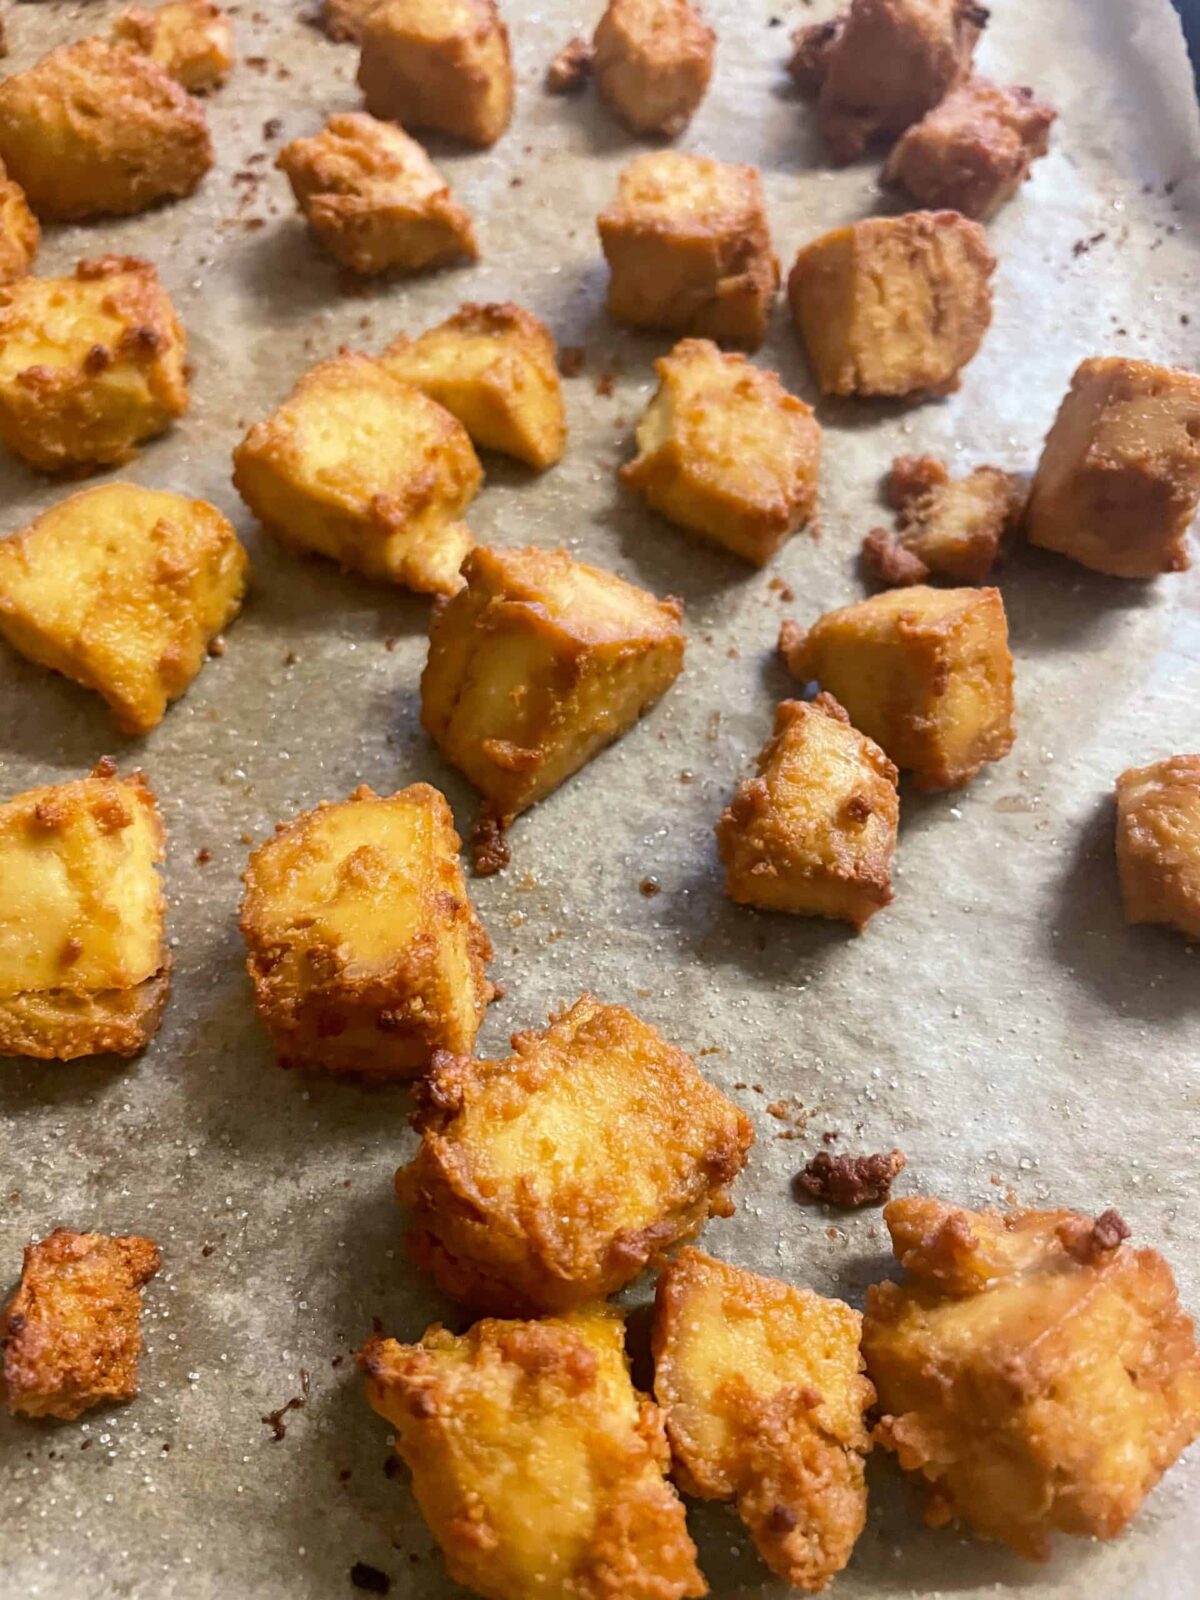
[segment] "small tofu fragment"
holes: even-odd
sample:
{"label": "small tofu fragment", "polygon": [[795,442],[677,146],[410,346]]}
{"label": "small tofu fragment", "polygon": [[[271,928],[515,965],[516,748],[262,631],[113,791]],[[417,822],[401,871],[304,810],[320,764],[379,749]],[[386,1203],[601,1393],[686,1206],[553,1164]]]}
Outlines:
{"label": "small tofu fragment", "polygon": [[43,473],[117,465],[132,459],[139,444],[167,430],[188,408],[185,332],[152,264],[137,258],[109,256],[79,263],[70,278],[27,277],[0,289],[0,441]]}
{"label": "small tofu fragment", "polygon": [[1006,539],[1022,520],[1028,491],[1019,477],[992,466],[981,466],[959,479],[951,479],[944,463],[932,457],[896,457],[886,482],[886,496],[898,514],[898,531],[895,537],[882,528],[873,529],[864,540],[861,553],[868,576],[887,587],[923,583],[933,575],[966,584],[980,583],[998,562]]}
{"label": "small tofu fragment", "polygon": [[9,178],[2,162],[0,162],[0,287],[30,273],[40,242],[39,225],[20,186]]}
{"label": "small tofu fragment", "polygon": [[72,1421],[97,1404],[131,1401],[139,1393],[138,1368],[141,1345],[142,1286],[159,1270],[162,1258],[154,1241],[140,1236],[113,1237],[58,1228],[50,1236],[25,1248],[23,1271],[19,1286],[0,1315],[0,1346],[3,1350],[2,1387],[10,1413]]}
{"label": "small tofu fragment", "polygon": [[620,173],[617,201],[598,217],[598,231],[611,274],[607,306],[613,318],[626,324],[701,336],[748,349],[757,349],[763,341],[779,281],[779,266],[771,245],[761,176],[756,168],[672,151],[658,151],[637,156]]}
{"label": "small tofu fragment", "polygon": [[484,1320],[459,1337],[436,1325],[414,1346],[375,1336],[359,1352],[370,1404],[394,1429],[396,1452],[411,1470],[413,1494],[453,1579],[491,1600],[680,1600],[707,1593],[687,1528],[684,1508],[665,1475],[669,1459],[660,1409],[631,1385],[622,1318],[615,1308],[598,1306],[564,1317],[535,1322]]}
{"label": "small tofu fragment", "polygon": [[859,1353],[861,1315],[843,1302],[735,1267],[688,1247],[668,1266],[658,1281],[652,1339],[655,1362],[655,1395],[666,1416],[667,1432],[682,1489],[705,1499],[734,1499],[766,1564],[794,1588],[819,1593],[846,1564],[865,1522],[867,1499],[863,1459],[871,1447],[864,1414],[875,1398]]}
{"label": "small tofu fragment", "polygon": [[791,313],[821,391],[827,394],[896,397],[942,396],[958,388],[960,370],[975,356],[991,320],[991,276],[996,264],[981,226],[950,211],[872,218],[833,230],[799,251],[787,284]]}
{"label": "small tofu fragment", "polygon": [[1119,1534],[1166,1469],[1200,1432],[1200,1360],[1191,1319],[1181,1310],[1171,1269],[1158,1252],[1126,1246],[1129,1229],[1113,1210],[1093,1220],[1068,1210],[973,1212],[935,1200],[908,1197],[890,1202],[884,1213],[906,1279],[869,1287],[862,1346],[883,1414],[874,1435],[906,1471],[921,1473],[931,1490],[926,1520],[936,1527],[959,1518],[981,1537],[1001,1540],[1026,1559],[1047,1559],[1054,1531],[1106,1540]]}
{"label": "small tofu fragment", "polygon": [[28,69],[0,82],[0,157],[40,218],[61,221],[137,213],[164,199],[191,195],[214,160],[205,114],[198,101],[145,54],[110,45],[99,39],[89,39],[55,50]]}
{"label": "small tofu fragment", "polygon": [[599,94],[632,132],[676,137],[687,126],[704,96],[711,77],[716,36],[688,0],[610,0],[594,35],[594,70]]}
{"label": "small tofu fragment", "polygon": [[517,1033],[506,1062],[439,1057],[420,1088],[413,1123],[422,1140],[416,1157],[396,1174],[397,1197],[412,1210],[409,1252],[448,1296],[488,1314],[502,1307],[523,1315],[567,1310],[617,1292],[666,1251],[697,1234],[709,1217],[733,1214],[730,1190],[753,1141],[753,1129],[741,1111],[700,1076],[691,1058],[621,1006],[605,1006],[587,994],[540,1032]]}
{"label": "small tofu fragment", "polygon": [[583,87],[591,76],[594,64],[592,44],[581,37],[577,36],[572,38],[557,52],[546,72],[545,85],[547,92],[562,95],[570,94]]}
{"label": "small tofu fragment", "polygon": [[133,1056],[145,1048],[157,1029],[168,996],[170,960],[164,937],[165,898],[156,865],[163,860],[165,833],[153,793],[141,772],[121,779],[107,757],[84,779],[30,790],[0,805],[0,1053],[63,1060],[104,1053]]}
{"label": "small tofu fragment", "polygon": [[465,587],[432,614],[428,660],[421,681],[421,721],[448,761],[459,768],[485,796],[491,814],[503,825],[544,797],[629,728],[665,693],[682,669],[684,646],[680,602],[652,595],[600,569],[575,562],[563,551],[509,547],[472,549],[462,566]]}
{"label": "small tofu fragment", "polygon": [[897,767],[911,771],[918,789],[929,791],[958,788],[975,776],[984,764],[1006,756],[1013,743],[1013,667],[1002,597],[996,588],[937,589],[915,586],[887,592],[823,615],[806,634],[788,621],[781,628],[780,646],[790,670],[803,684],[816,679],[846,710],[854,727],[881,746]]}
{"label": "small tofu fragment", "polygon": [[421,390],[459,419],[477,446],[495,450],[542,470],[561,459],[566,443],[566,419],[557,364],[557,346],[548,328],[535,315],[512,303],[479,305],[470,303],[414,341],[402,335],[389,346],[381,362],[396,378]]}
{"label": "small tofu fragment", "polygon": [[122,732],[144,735],[160,722],[170,701],[180,697],[203,666],[210,643],[240,611],[248,570],[248,559],[229,520],[207,502],[118,482],[82,492],[49,508],[22,532],[0,543],[0,635],[28,658],[102,694]]}
{"label": "small tofu fragment", "polygon": [[322,0],[316,19],[328,37],[335,42],[360,41],[366,20],[382,0]]}
{"label": "small tofu fragment", "polygon": [[240,925],[248,947],[248,965],[260,1018],[273,1038],[281,1065],[314,1067],[382,1079],[406,1079],[426,1069],[438,1051],[468,1054],[494,989],[484,974],[493,949],[467,895],[458,857],[460,843],[449,807],[439,791],[420,782],[385,798],[363,785],[343,803],[323,805],[285,825],[251,854],[246,873]]}
{"label": "small tofu fragment", "polygon": [[974,75],[952,91],[905,132],[892,151],[884,170],[884,180],[903,186],[921,207],[952,210],[981,221],[991,218],[1027,181],[1033,162],[1046,155],[1056,111],[1036,99],[1032,89],[1018,86],[1004,87]]}
{"label": "small tofu fragment", "polygon": [[1025,527],[1030,544],[1061,553],[1089,569],[1117,577],[1145,579],[1191,566],[1187,532],[1200,498],[1200,375],[1139,360],[1114,357],[1086,359],[1077,369],[1043,448],[1030,498]]}
{"label": "small tofu fragment", "polygon": [[510,124],[514,98],[514,81],[507,30],[494,0],[383,0],[366,14],[361,26],[362,49],[358,78],[368,112],[409,127],[437,129],[478,147],[492,146]]}
{"label": "small tofu fragment", "polygon": [[823,692],[812,702],[785,700],[777,707],[774,735],[758,757],[756,777],[744,781],[715,827],[719,856],[726,869],[726,891],[734,901],[763,908],[848,921],[860,930],[875,912],[892,901],[891,874],[899,817],[896,767],[875,743],[852,727],[845,711],[831,695]]}
{"label": "small tofu fragment", "polygon": [[638,456],[621,468],[620,479],[663,516],[762,567],[794,533],[814,516],[822,434],[810,407],[786,391],[775,373],[756,369],[743,355],[725,354],[709,340],[687,339],[655,363],[660,384],[637,429]]}
{"label": "small tofu fragment", "polygon": [[153,9],[134,4],[119,14],[112,31],[113,42],[142,52],[191,93],[203,93],[217,88],[226,80],[235,63],[232,25],[228,16],[213,0],[171,0]]}
{"label": "small tofu fragment", "polygon": [[234,486],[265,528],[285,545],[330,557],[346,568],[423,593],[451,594],[460,586],[459,567],[474,541],[458,519],[477,494],[483,471],[465,430],[449,412],[363,355],[346,352],[313,368],[300,379],[289,398],[269,417],[253,426],[234,453]]}
{"label": "small tofu fragment", "polygon": [[1127,923],[1159,923],[1172,926],[1194,940],[1200,939],[1200,755],[1177,755],[1122,773],[1116,781],[1117,822],[1116,851],[1124,913]]}

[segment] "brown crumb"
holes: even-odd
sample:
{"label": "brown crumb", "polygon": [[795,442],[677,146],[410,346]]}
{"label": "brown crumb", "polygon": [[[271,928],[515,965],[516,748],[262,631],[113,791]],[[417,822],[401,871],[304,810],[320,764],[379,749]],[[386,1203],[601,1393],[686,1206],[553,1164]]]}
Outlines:
{"label": "brown crumb", "polygon": [[299,1373],[301,1394],[292,1397],[276,1410],[261,1417],[260,1421],[272,1429],[273,1442],[280,1442],[286,1437],[287,1429],[284,1418],[290,1411],[303,1409],[307,1404],[310,1388],[309,1372],[301,1366]]}
{"label": "brown crumb", "polygon": [[786,1102],[781,1100],[770,1102],[765,1108],[768,1114],[780,1120],[787,1120],[789,1113],[789,1108]]}
{"label": "brown crumb", "polygon": [[546,72],[545,89],[552,94],[566,95],[580,89],[590,77],[593,64],[593,50],[591,44],[584,38],[577,36],[569,40],[555,56]]}
{"label": "brown crumb", "polygon": [[1089,1224],[1082,1218],[1072,1218],[1058,1226],[1057,1233],[1060,1241],[1069,1254],[1083,1265],[1094,1265],[1116,1250],[1130,1235],[1131,1230],[1115,1208],[1108,1208]]}
{"label": "brown crumb", "polygon": [[220,657],[224,655],[226,650],[226,643],[224,637],[219,634],[213,637],[208,646],[208,654],[213,657]]}
{"label": "brown crumb", "polygon": [[196,852],[195,859],[196,864],[201,866],[205,865],[212,859],[210,850],[206,847],[202,847]]}
{"label": "brown crumb", "polygon": [[394,651],[398,643],[397,636],[388,636],[383,641],[385,650],[390,653]]}
{"label": "brown crumb", "polygon": [[504,837],[504,828],[500,821],[485,813],[479,817],[471,832],[469,843],[474,875],[484,877],[493,875],[508,865],[511,859],[511,850]]}
{"label": "brown crumb", "polygon": [[1072,247],[1072,255],[1077,258],[1087,253],[1098,244],[1107,238],[1107,232],[1102,230],[1086,238],[1080,238],[1075,241]]}
{"label": "brown crumb", "polygon": [[585,349],[581,346],[567,346],[560,350],[558,358],[558,367],[562,376],[568,378],[574,378],[582,372],[585,362]]}
{"label": "brown crumb", "polygon": [[864,1206],[881,1204],[888,1199],[893,1181],[906,1164],[906,1158],[897,1148],[889,1152],[860,1156],[841,1155],[832,1156],[826,1151],[818,1152],[794,1178],[793,1187],[797,1199],[811,1198],[840,1209],[856,1209]]}
{"label": "brown crumb", "polygon": [[356,1588],[367,1592],[384,1595],[389,1594],[391,1587],[391,1578],[385,1573],[366,1562],[356,1561],[350,1569],[349,1575],[351,1584]]}
{"label": "brown crumb", "polygon": [[615,391],[616,373],[610,369],[597,376],[594,387],[597,395],[603,397],[611,397]]}
{"label": "brown crumb", "polygon": [[272,140],[279,135],[283,127],[283,120],[278,117],[271,117],[265,121],[262,127],[262,137],[266,140]]}
{"label": "brown crumb", "polygon": [[661,891],[661,885],[658,879],[652,875],[648,875],[639,882],[639,892],[646,897],[652,897],[658,895]]}

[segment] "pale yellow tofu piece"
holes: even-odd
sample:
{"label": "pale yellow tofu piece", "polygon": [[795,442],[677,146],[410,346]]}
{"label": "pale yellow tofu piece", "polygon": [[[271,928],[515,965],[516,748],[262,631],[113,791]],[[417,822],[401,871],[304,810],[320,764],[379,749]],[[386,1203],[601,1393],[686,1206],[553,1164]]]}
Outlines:
{"label": "pale yellow tofu piece", "polygon": [[432,128],[482,147],[493,145],[508,127],[513,110],[514,84],[508,33],[494,0],[384,0],[368,12],[361,24],[362,49],[358,78],[368,112],[411,128]]}
{"label": "pale yellow tofu piece", "polygon": [[223,10],[212,0],[171,0],[152,8],[132,4],[118,15],[112,31],[113,42],[142,52],[192,93],[214,90],[224,82],[235,64],[232,22]]}
{"label": "pale yellow tofu piece", "polygon": [[688,0],[610,0],[594,34],[593,69],[600,94],[632,132],[676,137],[687,126],[704,96],[711,78],[716,35]]}
{"label": "pale yellow tofu piece", "polygon": [[0,287],[23,277],[30,272],[40,244],[40,227],[20,186],[8,177],[4,165],[0,161]]}
{"label": "pale yellow tofu piece", "polygon": [[1161,923],[1174,927],[1191,939],[1200,939],[1200,755],[1177,755],[1122,773],[1116,781],[1117,825],[1116,850],[1125,920],[1130,923]]}
{"label": "pale yellow tofu piece", "polygon": [[345,568],[424,593],[453,593],[460,585],[459,566],[474,541],[458,519],[476,495],[483,473],[466,431],[456,419],[421,392],[396,380],[378,363],[358,354],[345,353],[306,372],[285,402],[265,420],[254,425],[234,453],[234,486],[268,531],[288,546],[329,556]]}

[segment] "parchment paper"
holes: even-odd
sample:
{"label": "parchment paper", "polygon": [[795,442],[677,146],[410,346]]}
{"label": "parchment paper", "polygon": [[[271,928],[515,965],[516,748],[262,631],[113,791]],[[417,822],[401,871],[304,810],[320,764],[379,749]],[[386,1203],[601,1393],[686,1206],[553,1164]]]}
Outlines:
{"label": "parchment paper", "polygon": [[[865,932],[736,909],[722,895],[710,828],[791,687],[771,654],[782,614],[806,620],[862,594],[854,560],[892,454],[921,449],[1028,471],[1077,360],[1109,351],[1198,366],[1196,272],[1198,123],[1181,36],[1166,0],[998,0],[978,61],[987,74],[1033,85],[1061,110],[1050,156],[990,229],[999,260],[994,324],[958,395],[919,410],[827,403],[820,540],[802,534],[762,574],[696,542],[641,509],[614,480],[667,338],[629,336],[607,322],[594,221],[634,146],[592,101],[547,98],[540,77],[557,47],[597,18],[574,0],[507,4],[520,76],[517,122],[491,154],[432,150],[481,225],[480,264],[362,293],[308,240],[281,175],[252,158],[357,103],[354,48],[327,43],[290,3],[235,6],[242,64],[209,109],[220,161],[195,198],[129,221],[48,230],[41,271],[114,250],[155,260],[188,327],[196,369],[191,415],[127,469],[132,479],[209,498],[236,519],[255,560],[255,590],[227,645],[148,740],[122,741],[95,696],[0,652],[0,793],[82,773],[105,751],[150,771],[170,828],[168,880],[176,984],[161,1033],[138,1063],[0,1064],[0,1280],[16,1281],[23,1243],[59,1225],[153,1234],[166,1264],[148,1290],[142,1398],[71,1425],[0,1421],[0,1592],[7,1596],[299,1597],[349,1594],[352,1562],[381,1568],[404,1600],[454,1594],[402,1480],[385,1478],[386,1426],[367,1409],[350,1355],[376,1318],[401,1339],[454,1312],[405,1263],[390,1177],[411,1146],[407,1096],[278,1071],[254,1017],[235,918],[248,842],[317,800],[424,779],[445,789],[465,832],[476,800],[419,733],[416,705],[428,604],[283,553],[258,533],[229,486],[229,451],[307,367],[345,342],[370,350],[447,315],[462,299],[517,299],[588,353],[585,373],[567,385],[572,439],[566,461],[539,480],[495,458],[469,521],[482,541],[555,543],[687,603],[688,669],[657,711],[514,828],[512,868],[472,890],[498,948],[493,975],[507,987],[480,1034],[483,1054],[585,989],[632,1006],[681,1045],[753,1116],[759,1136],[731,1219],[705,1231],[708,1250],[855,1301],[887,1268],[881,1219],[797,1207],[788,1180],[833,1128],[845,1150],[903,1147],[910,1163],[898,1186],[981,1204],[1004,1197],[1121,1212],[1174,1262],[1186,1302],[1200,1311],[1197,955],[1172,933],[1121,925],[1112,857],[1110,783],[1124,767],[1200,746],[1200,572],[1143,585],[1106,580],[1053,558],[1020,553],[1001,576],[1018,667],[1019,743],[958,796],[903,795],[896,901]],[[1122,1539],[1106,1548],[1068,1540],[1044,1569],[919,1520],[919,1497],[877,1452],[869,1523],[838,1595],[1192,1596],[1200,1589],[1199,1462],[1176,1467]],[[715,82],[680,146],[762,166],[784,269],[801,242],[879,207],[878,160],[833,172],[782,74],[789,27],[830,11],[771,0],[707,0],[720,39]],[[705,1507],[691,1518],[715,1596],[778,1596],[732,1515]],[[113,4],[8,5],[13,69],[60,41],[107,25]],[[66,492],[7,460],[0,469],[3,532]],[[761,360],[811,400],[811,383],[782,305]],[[312,1391],[278,1443],[260,1419],[299,1392],[302,1366]]]}

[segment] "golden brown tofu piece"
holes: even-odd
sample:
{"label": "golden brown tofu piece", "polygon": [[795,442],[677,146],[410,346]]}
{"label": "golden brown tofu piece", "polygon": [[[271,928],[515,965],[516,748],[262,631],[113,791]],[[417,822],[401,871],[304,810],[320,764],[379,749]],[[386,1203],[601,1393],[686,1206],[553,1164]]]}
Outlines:
{"label": "golden brown tofu piece", "polygon": [[1023,517],[1027,493],[1021,478],[991,466],[980,466],[960,479],[951,479],[943,461],[928,457],[896,457],[886,482],[886,496],[898,515],[898,529],[895,537],[882,528],[873,529],[863,541],[862,556],[868,576],[886,587],[925,583],[932,575],[967,584],[980,583],[998,562],[1006,539]]}
{"label": "golden brown tofu piece", "polygon": [[123,733],[146,734],[161,720],[170,701],[182,695],[203,665],[210,643],[240,611],[249,562],[230,522],[208,502],[118,482],[79,493],[49,508],[19,534],[0,542],[0,635],[27,657],[103,695]]}
{"label": "golden brown tofu piece", "polygon": [[757,369],[743,356],[723,353],[709,340],[686,339],[655,364],[660,384],[637,429],[638,456],[621,469],[621,479],[666,518],[731,550],[759,566],[766,564],[788,538],[815,514],[822,434],[810,407],[785,390],[776,373]]}
{"label": "golden brown tofu piece", "polygon": [[1013,744],[1013,667],[1002,597],[996,588],[937,589],[915,586],[886,592],[823,615],[807,633],[785,621],[779,642],[789,668],[802,683],[815,680],[844,706],[854,726],[879,745],[899,768],[911,771],[919,790],[957,789],[974,777],[985,763],[1003,758]]}
{"label": "golden brown tofu piece", "polygon": [[359,1352],[370,1404],[394,1428],[396,1452],[411,1470],[413,1494],[454,1580],[494,1600],[682,1600],[707,1593],[687,1527],[684,1508],[665,1476],[669,1458],[660,1409],[631,1385],[620,1312],[606,1305],[536,1322],[482,1320],[460,1337],[434,1325],[415,1346],[376,1336]]}
{"label": "golden brown tofu piece", "polygon": [[1122,773],[1116,781],[1117,823],[1116,850],[1125,920],[1130,923],[1162,923],[1176,928],[1192,940],[1200,939],[1200,755],[1177,755]]}
{"label": "golden brown tofu piece", "polygon": [[121,779],[107,757],[84,779],[30,790],[0,805],[0,1053],[63,1060],[103,1053],[133,1056],[145,1048],[157,1029],[168,996],[170,960],[164,937],[165,899],[156,866],[164,858],[165,834],[153,793],[141,772]]}
{"label": "golden brown tofu piece", "polygon": [[441,1056],[419,1089],[413,1124],[422,1137],[418,1154],[396,1174],[397,1196],[412,1212],[409,1252],[447,1295],[485,1313],[533,1314],[566,1310],[619,1291],[669,1248],[695,1236],[710,1216],[732,1215],[730,1191],[755,1136],[746,1116],[699,1074],[691,1058],[625,1009],[584,996],[542,1031],[514,1034],[512,1056],[503,1062]]}
{"label": "golden brown tofu piece", "polygon": [[186,334],[152,264],[137,258],[109,256],[79,263],[70,278],[27,277],[0,289],[0,441],[38,470],[49,472],[117,465],[131,459],[140,443],[165,431],[188,409]]}
{"label": "golden brown tofu piece", "polygon": [[146,55],[187,90],[198,94],[218,88],[227,78],[235,63],[232,23],[227,15],[213,0],[170,0],[152,9],[134,4],[118,15],[112,31],[113,43],[133,48]]}
{"label": "golden brown tofu piece", "polygon": [[574,36],[555,55],[546,71],[544,86],[548,93],[562,95],[571,94],[584,86],[592,74],[594,63],[593,45],[582,37]]}
{"label": "golden brown tofu piece", "polygon": [[460,585],[459,566],[474,541],[458,519],[477,494],[483,472],[466,431],[452,415],[421,392],[396,380],[377,362],[347,351],[305,373],[284,403],[272,415],[252,427],[234,453],[234,486],[267,530],[286,545],[330,557],[349,569],[423,593],[453,593]]}
{"label": "golden brown tofu piece", "polygon": [[205,114],[199,102],[146,55],[92,38],[58,49],[0,83],[0,157],[42,220],[74,220],[139,212],[164,199],[191,195],[214,160]]}
{"label": "golden brown tofu piece", "polygon": [[1003,1541],[1025,1558],[1045,1559],[1054,1531],[1103,1539],[1117,1536],[1167,1468],[1200,1431],[1200,1359],[1190,1318],[1181,1311],[1170,1267],[1156,1251],[1126,1246],[1127,1228],[1115,1211],[1092,1220],[1071,1211],[970,1212],[932,1199],[906,1198],[890,1202],[884,1213],[906,1281],[869,1288],[862,1346],[883,1414],[875,1438],[932,1486],[927,1520],[936,1527],[958,1517],[980,1536]]}
{"label": "golden brown tofu piece", "polygon": [[726,870],[726,891],[734,901],[763,908],[848,921],[860,930],[875,912],[892,901],[891,865],[896,843],[899,809],[896,767],[875,743],[852,727],[844,710],[832,696],[824,692],[811,702],[785,700],[777,707],[774,734],[758,757],[756,777],[744,781],[716,825],[718,852]]}
{"label": "golden brown tofu piece", "polygon": [[367,13],[361,25],[362,50],[358,78],[368,112],[409,127],[435,129],[477,146],[492,146],[507,129],[513,112],[514,84],[508,33],[494,0],[385,0]]}
{"label": "golden brown tofu piece", "polygon": [[555,341],[546,325],[530,312],[512,303],[478,305],[468,302],[452,316],[414,340],[402,335],[387,348],[382,363],[396,378],[422,390],[458,418],[477,446],[502,452],[541,470],[562,458],[567,432]]}
{"label": "golden brown tofu piece", "polygon": [[1028,180],[1032,163],[1046,154],[1056,111],[1036,98],[1032,89],[1018,86],[1005,87],[974,75],[956,88],[904,133],[884,166],[884,180],[903,186],[921,207],[953,210],[980,221],[992,217]]}
{"label": "golden brown tofu piece", "polygon": [[483,793],[492,815],[504,824],[545,796],[630,727],[665,693],[682,669],[684,646],[680,602],[662,600],[600,569],[575,562],[562,550],[474,548],[462,565],[465,588],[433,612],[428,660],[421,680],[422,724],[443,752]]}
{"label": "golden brown tofu piece", "polygon": [[991,276],[996,265],[982,227],[950,211],[870,218],[828,233],[799,251],[788,281],[790,309],[819,386],[825,394],[896,397],[945,395],[958,387],[960,370],[975,356],[991,320]]}
{"label": "golden brown tofu piece", "polygon": [[631,132],[675,137],[687,126],[704,96],[711,77],[716,36],[688,0],[609,0],[593,39],[593,69],[601,96]]}
{"label": "golden brown tofu piece", "polygon": [[280,150],[275,165],[286,173],[300,208],[320,241],[338,261],[358,273],[371,276],[394,268],[409,272],[424,271],[463,258],[474,259],[479,255],[472,221],[420,144],[397,127],[360,112],[333,116],[317,136],[293,140]]}
{"label": "golden brown tofu piece", "polygon": [[1029,543],[1064,554],[1087,568],[1117,577],[1142,579],[1190,567],[1187,532],[1200,498],[1200,375],[1139,360],[1113,357],[1087,359],[1079,366],[1045,442],[1032,489],[1025,525]]}
{"label": "golden brown tofu piece", "polygon": [[468,1053],[494,989],[485,974],[493,949],[467,895],[459,860],[460,843],[449,807],[439,791],[419,782],[385,798],[362,785],[345,802],[325,804],[282,826],[252,853],[247,866],[240,924],[246,943],[257,1008],[285,1067],[306,1066],[378,1078],[409,1078],[427,1068],[437,1051]]}
{"label": "golden brown tofu piece", "polygon": [[142,1286],[158,1271],[162,1258],[154,1241],[140,1236],[113,1237],[58,1228],[50,1236],[25,1248],[23,1270],[19,1286],[0,1315],[0,1348],[4,1349],[1,1387],[10,1413],[72,1421],[97,1404],[128,1401],[137,1397],[141,1332]]}
{"label": "golden brown tofu piece", "polygon": [[601,244],[611,272],[607,305],[612,317],[627,324],[702,336],[751,350],[761,346],[779,282],[779,265],[771,247],[762,182],[757,168],[671,151],[658,151],[637,156],[620,173],[617,201],[597,218]]}
{"label": "golden brown tofu piece", "polygon": [[40,228],[21,187],[7,176],[4,166],[0,161],[0,286],[13,282],[30,272],[40,244]]}
{"label": "golden brown tofu piece", "polygon": [[816,1594],[845,1567],[865,1521],[867,1500],[863,1460],[871,1445],[863,1416],[875,1398],[858,1351],[862,1317],[843,1302],[729,1265],[688,1247],[666,1269],[658,1281],[654,1324],[655,1396],[663,1410],[678,1478],[685,1492],[707,1499],[734,1499],[766,1564],[794,1588]]}
{"label": "golden brown tofu piece", "polygon": [[335,42],[360,41],[366,20],[382,0],[321,0],[318,19],[320,25],[328,37]]}

